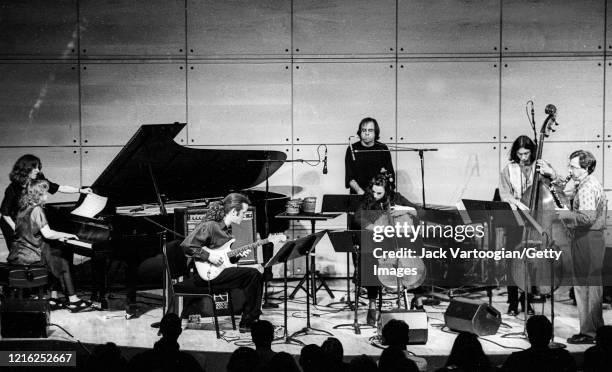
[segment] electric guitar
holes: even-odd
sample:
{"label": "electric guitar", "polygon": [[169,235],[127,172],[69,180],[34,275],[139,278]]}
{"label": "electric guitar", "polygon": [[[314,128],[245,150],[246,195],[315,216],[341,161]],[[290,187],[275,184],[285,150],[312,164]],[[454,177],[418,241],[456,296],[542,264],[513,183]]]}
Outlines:
{"label": "electric guitar", "polygon": [[196,269],[201,278],[207,281],[213,280],[225,269],[229,267],[235,267],[238,265],[230,263],[230,258],[235,257],[249,250],[257,248],[257,247],[271,242],[274,243],[283,242],[288,238],[283,234],[273,234],[265,239],[256,241],[256,242],[242,246],[238,248],[232,249],[232,245],[235,241],[235,239],[230,240],[220,247],[215,249],[210,249],[206,247],[199,248],[203,251],[221,253],[223,258],[223,261],[221,265],[217,266],[207,261],[196,261],[195,263]]}

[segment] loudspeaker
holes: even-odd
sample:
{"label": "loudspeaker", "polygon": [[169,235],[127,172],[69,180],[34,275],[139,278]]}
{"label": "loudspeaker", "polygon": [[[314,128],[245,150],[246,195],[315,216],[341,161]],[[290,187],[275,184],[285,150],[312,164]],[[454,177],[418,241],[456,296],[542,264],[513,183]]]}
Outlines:
{"label": "loudspeaker", "polygon": [[495,334],[499,328],[501,323],[501,315],[499,311],[486,303],[474,300],[460,298],[452,299],[444,315],[446,326],[450,329],[456,331],[467,331],[482,336]]}
{"label": "loudspeaker", "polygon": [[[204,220],[208,207],[200,207],[174,208],[174,226],[176,231],[186,236],[199,224]],[[236,240],[232,247],[237,248],[252,243],[256,240],[256,212],[252,206],[245,212],[243,220],[240,225],[232,224],[232,234]],[[257,263],[257,249],[253,249],[247,256],[242,258],[238,261],[238,265],[247,265]]]}
{"label": "loudspeaker", "polygon": [[6,299],[2,304],[0,311],[0,333],[3,338],[48,338],[47,330],[50,311],[48,302],[43,300]]}
{"label": "loudspeaker", "polygon": [[390,311],[382,311],[380,315],[379,330],[379,334],[382,335],[382,329],[385,325],[388,322],[392,319],[402,320],[408,324],[409,328],[409,345],[422,344],[426,344],[428,339],[428,320],[426,312],[423,310],[413,310],[395,309]]}

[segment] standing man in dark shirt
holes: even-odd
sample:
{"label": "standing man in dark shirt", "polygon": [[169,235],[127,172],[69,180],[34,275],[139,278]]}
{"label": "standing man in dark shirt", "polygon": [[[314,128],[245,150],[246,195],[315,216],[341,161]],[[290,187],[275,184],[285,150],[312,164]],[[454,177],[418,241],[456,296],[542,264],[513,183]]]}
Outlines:
{"label": "standing man in dark shirt", "polygon": [[363,194],[370,181],[384,169],[394,175],[394,170],[389,150],[386,145],[378,141],[380,138],[380,128],[377,122],[374,118],[367,117],[361,120],[358,127],[357,134],[361,140],[350,145],[347,149],[345,157],[345,187],[350,189],[350,194]]}
{"label": "standing man in dark shirt", "polygon": [[[215,251],[233,238],[231,230],[232,223],[239,225],[242,221],[243,217],[249,206],[250,202],[246,196],[236,193],[231,193],[222,200],[221,204],[210,209],[220,208],[218,218],[210,218],[196,227],[185,239],[181,245],[186,253],[198,260],[207,261],[216,266],[222,265],[227,256]],[[244,289],[246,301],[241,320],[239,324],[240,332],[250,332],[250,328],[254,321],[258,320],[261,313],[262,293],[262,275],[257,269],[248,267],[227,267],[219,275],[210,281],[211,287],[217,290],[228,290],[236,288]],[[195,281],[196,285],[207,286],[208,282],[198,276]],[[199,249],[203,247],[210,248],[210,252]]]}

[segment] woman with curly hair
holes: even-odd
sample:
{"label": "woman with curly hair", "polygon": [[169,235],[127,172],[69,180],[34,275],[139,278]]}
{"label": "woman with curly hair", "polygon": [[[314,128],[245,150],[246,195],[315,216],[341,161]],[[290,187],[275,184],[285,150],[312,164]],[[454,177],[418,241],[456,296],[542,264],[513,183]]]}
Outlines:
{"label": "woman with curly hair", "polygon": [[[383,170],[374,178],[372,178],[366,190],[360,205],[356,213],[356,217],[359,222],[361,229],[372,230],[375,225],[379,223],[380,219],[388,213],[395,217],[406,213],[406,211],[391,211],[392,207],[397,206],[408,206],[416,209],[417,213],[421,208],[401,195],[400,193],[395,191],[392,173]],[[378,318],[379,312],[377,311],[376,300],[380,291],[380,286],[366,286],[369,302],[369,309],[367,315],[367,325],[374,325]],[[355,262],[357,262],[356,257],[353,257]]]}
{"label": "woman with curly hair", "polygon": [[[88,308],[91,304],[80,299],[75,294],[69,267],[69,262],[62,255],[62,249],[49,246],[48,240],[57,240],[64,241],[68,239],[79,239],[75,235],[53,230],[49,227],[43,208],[48,196],[49,184],[47,180],[34,179],[28,182],[24,192],[19,200],[19,209],[15,221],[15,238],[11,245],[9,255],[7,259],[8,263],[14,265],[44,265],[52,275],[58,279],[67,298],[66,308],[74,312]],[[52,307],[56,308],[60,306],[59,300],[51,298],[49,302]]]}
{"label": "woman with curly hair", "polygon": [[[27,154],[20,157],[14,165],[9,177],[11,182],[5,191],[4,198],[0,206],[0,213],[3,217],[0,220],[0,227],[8,247],[11,247],[15,230],[15,219],[19,211],[19,199],[24,192],[28,181],[38,179],[46,179],[42,173],[42,164],[41,159],[31,154]],[[47,180],[49,185],[48,189],[48,193],[53,194],[57,192],[68,193],[90,193],[93,191],[89,188],[78,188],[71,186],[57,184]]]}

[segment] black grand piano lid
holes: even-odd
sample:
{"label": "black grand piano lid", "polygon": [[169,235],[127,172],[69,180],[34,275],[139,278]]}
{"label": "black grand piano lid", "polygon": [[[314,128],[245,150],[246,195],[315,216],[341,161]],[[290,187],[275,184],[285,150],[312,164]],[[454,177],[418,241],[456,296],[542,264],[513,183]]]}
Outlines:
{"label": "black grand piano lid", "polygon": [[175,143],[173,138],[185,127],[186,123],[175,123],[171,124],[143,124],[92,185],[95,192],[108,197],[113,206],[134,205],[158,202],[149,169],[149,164],[155,177],[160,193],[170,200],[182,200],[223,196],[228,192],[242,190],[258,185],[266,179],[265,165],[261,162],[248,162],[249,159],[270,160],[280,160],[269,163],[268,177],[273,174],[283,165],[282,161],[286,159],[286,154],[279,151],[255,150],[226,150],[189,148]]}

